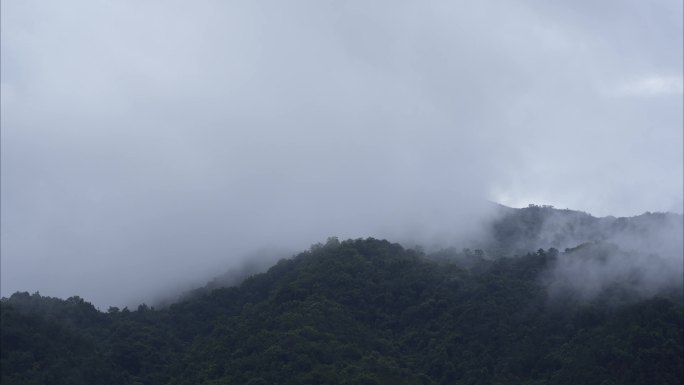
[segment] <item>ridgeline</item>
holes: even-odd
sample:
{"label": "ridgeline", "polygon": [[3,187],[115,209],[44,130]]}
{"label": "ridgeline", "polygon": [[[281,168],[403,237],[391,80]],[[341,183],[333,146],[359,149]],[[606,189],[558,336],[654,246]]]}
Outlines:
{"label": "ridgeline", "polygon": [[264,273],[253,275],[239,285],[202,292],[159,310],[143,305],[134,310],[111,308],[105,314],[77,296],[64,300],[19,292],[1,302],[1,384],[251,384],[684,384],[683,351],[683,301],[681,288],[642,298],[623,290],[607,290],[590,299],[568,293],[552,298],[541,276],[561,258],[572,258],[573,249],[562,253],[550,248],[512,258],[488,258],[482,251],[462,253],[447,250],[429,256],[384,240],[364,239],[342,241],[332,238],[290,259],[283,259]]}

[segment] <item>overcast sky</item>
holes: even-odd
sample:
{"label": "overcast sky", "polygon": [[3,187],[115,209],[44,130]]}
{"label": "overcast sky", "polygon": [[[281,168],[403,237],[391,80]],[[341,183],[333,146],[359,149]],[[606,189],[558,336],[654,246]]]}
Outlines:
{"label": "overcast sky", "polygon": [[487,200],[517,207],[533,202],[586,211],[595,215],[631,216],[647,211],[682,211],[683,159],[682,1],[678,0],[531,1],[92,1],[2,1],[1,30],[2,226],[1,295],[23,290],[61,297],[80,295],[102,307],[125,304],[159,294],[172,286],[189,286],[229,268],[244,254],[267,246],[297,251],[328,236],[430,239],[467,232]]}

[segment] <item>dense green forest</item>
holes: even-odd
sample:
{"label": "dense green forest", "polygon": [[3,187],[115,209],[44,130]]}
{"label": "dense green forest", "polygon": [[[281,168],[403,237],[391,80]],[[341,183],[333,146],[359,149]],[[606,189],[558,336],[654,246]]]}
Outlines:
{"label": "dense green forest", "polygon": [[292,258],[282,260],[264,273],[253,275],[239,285],[202,292],[159,310],[143,305],[134,310],[111,308],[104,314],[78,296],[64,300],[19,292],[1,302],[1,384],[510,384],[684,384],[683,352],[683,301],[681,287],[642,297],[618,288],[587,299],[569,291],[552,297],[540,276],[561,258],[572,258],[575,251],[540,250],[513,258],[490,258],[481,251],[444,250],[429,255],[379,239],[338,241],[334,237]]}

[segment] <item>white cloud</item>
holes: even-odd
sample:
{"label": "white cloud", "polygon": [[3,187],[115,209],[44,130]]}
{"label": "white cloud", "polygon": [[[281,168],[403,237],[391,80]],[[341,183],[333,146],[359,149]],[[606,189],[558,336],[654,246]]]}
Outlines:
{"label": "white cloud", "polygon": [[632,81],[626,82],[618,87],[615,93],[619,96],[650,97],[670,95],[682,95],[684,92],[684,80],[681,76],[675,75],[668,76],[666,75],[651,75]]}

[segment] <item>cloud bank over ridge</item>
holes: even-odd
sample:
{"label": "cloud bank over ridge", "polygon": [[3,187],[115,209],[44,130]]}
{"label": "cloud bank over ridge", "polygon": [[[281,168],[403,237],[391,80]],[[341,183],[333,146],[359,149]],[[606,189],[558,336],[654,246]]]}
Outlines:
{"label": "cloud bank over ridge", "polygon": [[539,202],[588,211],[596,215],[632,215],[647,211],[682,211],[682,75],[682,4],[673,1],[552,4],[538,1],[485,1],[475,4],[390,2],[358,3],[309,2],[269,3],[79,1],[56,3],[26,1],[2,3],[2,296],[17,290],[40,290],[49,295],[66,296],[80,293],[100,304],[120,304],[176,284],[192,283],[257,247],[277,246],[295,251],[329,236],[443,239],[474,230],[488,199],[511,205]]}

